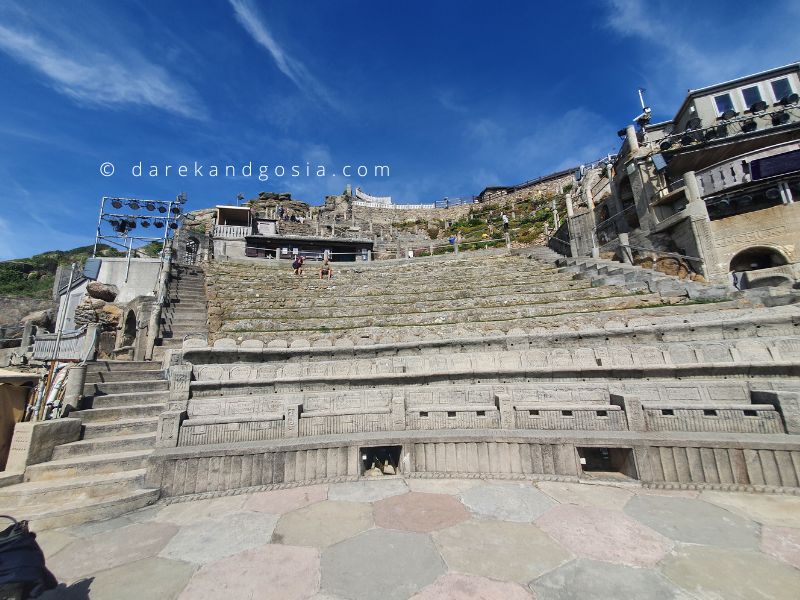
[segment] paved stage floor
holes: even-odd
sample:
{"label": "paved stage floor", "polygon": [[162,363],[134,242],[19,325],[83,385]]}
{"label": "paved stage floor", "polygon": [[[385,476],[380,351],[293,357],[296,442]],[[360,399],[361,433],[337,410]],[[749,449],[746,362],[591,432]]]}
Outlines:
{"label": "paved stage floor", "polygon": [[43,599],[142,600],[178,599],[377,600],[414,600],[633,599],[794,600],[800,596],[800,497],[722,492],[651,491],[631,486],[440,479],[387,479],[305,487],[154,506],[108,521],[40,533],[49,566],[63,584]]}

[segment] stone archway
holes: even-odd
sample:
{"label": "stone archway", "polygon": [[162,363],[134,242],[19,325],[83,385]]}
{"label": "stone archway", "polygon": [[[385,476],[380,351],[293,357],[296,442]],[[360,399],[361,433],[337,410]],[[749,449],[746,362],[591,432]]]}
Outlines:
{"label": "stone archway", "polygon": [[122,336],[122,342],[120,347],[129,347],[134,345],[137,335],[137,321],[135,311],[131,310],[127,312],[124,322]]}
{"label": "stone archway", "polygon": [[729,271],[734,272],[741,272],[765,269],[788,264],[788,260],[782,252],[772,247],[766,246],[756,246],[747,248],[738,252],[731,260],[729,264]]}

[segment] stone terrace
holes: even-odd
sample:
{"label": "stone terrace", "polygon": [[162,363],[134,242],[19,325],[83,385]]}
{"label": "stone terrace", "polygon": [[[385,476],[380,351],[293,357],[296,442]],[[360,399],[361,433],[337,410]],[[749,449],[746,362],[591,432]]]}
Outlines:
{"label": "stone terrace", "polygon": [[[594,285],[588,280],[574,279],[572,273],[560,271],[555,265],[535,259],[499,253],[474,253],[467,257],[445,257],[366,264],[337,263],[333,280],[319,280],[316,263],[308,263],[304,277],[294,276],[287,264],[215,262],[208,266],[207,277],[211,336],[271,341],[303,339],[312,343],[323,340],[350,340],[361,343],[468,337],[523,328],[597,324],[613,318],[676,313],[673,304],[689,302],[680,296],[651,291],[645,283],[637,282],[624,285]],[[721,307],[693,304],[690,312],[716,310]]]}

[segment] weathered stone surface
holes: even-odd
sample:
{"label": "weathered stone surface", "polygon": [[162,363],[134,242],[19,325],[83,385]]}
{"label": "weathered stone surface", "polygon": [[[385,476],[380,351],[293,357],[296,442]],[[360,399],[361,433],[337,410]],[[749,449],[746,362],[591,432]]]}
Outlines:
{"label": "weathered stone surface", "polygon": [[[90,581],[90,596],[92,600],[141,600],[145,598],[172,599],[177,598],[186,585],[196,569],[196,565],[160,558],[148,558],[123,565],[93,574]],[[41,600],[57,600],[57,598],[80,598],[67,592],[60,597],[58,591],[41,596]]]}
{"label": "weathered stone surface", "polygon": [[481,517],[508,521],[525,522],[531,522],[555,505],[554,501],[529,483],[492,483],[487,485],[477,487],[466,490],[461,496],[462,502],[473,512]]}
{"label": "weathered stone surface", "polygon": [[217,518],[241,511],[247,498],[241,495],[199,500],[188,502],[180,502],[168,505],[162,508],[154,518],[157,521],[174,523],[180,525],[187,525],[206,518]]}
{"label": "weathered stone surface", "polygon": [[372,511],[370,505],[358,503],[325,501],[282,515],[274,531],[274,542],[288,545],[322,547],[328,546],[357,535],[373,526]]}
{"label": "weathered stone surface", "polygon": [[378,529],[374,529],[329,548],[322,553],[322,591],[347,598],[357,598],[361,600],[405,600],[434,581],[447,570],[429,537],[423,534]]}
{"label": "weathered stone surface", "polygon": [[696,598],[707,600],[795,600],[800,586],[800,571],[784,563],[756,553],[731,549],[696,546],[683,546],[665,560],[662,567],[665,575],[672,581],[686,590]]}
{"label": "weathered stone surface", "polygon": [[537,600],[677,600],[691,600],[691,597],[654,570],[612,564],[584,559],[577,559],[550,572],[531,582],[530,587],[535,591]]}
{"label": "weathered stone surface", "polygon": [[361,481],[333,484],[329,486],[328,497],[331,500],[353,502],[371,502],[392,496],[403,494],[408,492],[408,488],[403,480],[399,479],[380,479],[373,481],[365,480]]}
{"label": "weathered stone surface", "polygon": [[472,520],[432,533],[433,538],[443,557],[451,569],[465,573],[509,581],[525,583],[570,559],[571,555],[534,525],[530,524]]}
{"label": "weathered stone surface", "polygon": [[411,600],[491,600],[495,599],[510,600],[533,600],[533,596],[521,586],[515,583],[494,581],[487,578],[455,573],[449,573],[440,577],[432,584],[413,596]]}
{"label": "weathered stone surface", "polygon": [[281,490],[276,490],[256,493],[248,497],[244,504],[244,510],[269,513],[279,515],[326,500],[327,496],[327,486],[321,485],[306,486]]}
{"label": "weathered stone surface", "polygon": [[700,494],[700,499],[715,504],[766,525],[795,527],[800,529],[800,497],[794,496],[770,494],[746,494],[711,491],[705,491]]}
{"label": "weathered stone surface", "polygon": [[570,505],[561,505],[549,511],[537,520],[536,524],[554,539],[579,557],[633,566],[653,566],[661,560],[672,546],[670,540],[619,511],[602,509],[593,507],[578,507]]}
{"label": "weathered stone surface", "polygon": [[445,479],[417,479],[413,478],[405,480],[410,491],[425,493],[458,495],[467,490],[485,484],[479,480]]}
{"label": "weathered stone surface", "polygon": [[242,512],[211,519],[203,519],[182,527],[158,555],[164,558],[199,564],[206,564],[237,553],[269,543],[278,519],[273,515],[251,512]]}
{"label": "weathered stone surface", "polygon": [[125,528],[110,530],[87,539],[80,539],[68,545],[47,560],[47,566],[59,580],[73,581],[90,574],[155,556],[179,530],[176,526],[166,523],[145,523],[131,525]]}
{"label": "weathered stone surface", "polygon": [[268,545],[242,552],[202,567],[195,574],[180,596],[180,600],[245,600],[268,597],[271,593],[283,600],[307,600],[319,590],[319,554],[315,549],[275,545]]}
{"label": "weathered stone surface", "polygon": [[452,496],[411,492],[411,493],[395,496],[376,502],[373,507],[375,523],[379,527],[425,533],[448,527],[468,519],[470,515],[462,504]]}
{"label": "weathered stone surface", "polygon": [[800,529],[784,527],[774,527],[766,526],[762,528],[762,539],[760,547],[762,551],[795,567],[800,569]]}
{"label": "weathered stone surface", "polygon": [[759,540],[759,529],[755,523],[711,504],[695,499],[637,496],[625,505],[625,513],[667,537],[680,542],[717,546],[723,546],[744,549],[757,548]]}
{"label": "weathered stone surface", "polygon": [[633,492],[628,489],[603,485],[588,485],[580,483],[560,482],[537,482],[536,487],[555,500],[564,504],[576,504],[584,506],[594,506],[602,508],[622,510],[625,505],[633,496]]}

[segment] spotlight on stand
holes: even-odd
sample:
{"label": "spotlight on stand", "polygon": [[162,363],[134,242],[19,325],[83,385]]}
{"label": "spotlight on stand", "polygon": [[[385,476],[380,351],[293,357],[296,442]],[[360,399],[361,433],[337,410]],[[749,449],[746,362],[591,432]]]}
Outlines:
{"label": "spotlight on stand", "polygon": [[155,203],[151,201],[147,201],[145,204],[146,209],[151,212],[155,210]]}
{"label": "spotlight on stand", "polygon": [[164,227],[164,223],[161,221],[156,221],[154,224],[155,228],[160,229]]}
{"label": "spotlight on stand", "polygon": [[673,141],[669,139],[666,139],[661,142],[659,146],[662,151],[664,151],[668,150],[672,147],[673,143]]}
{"label": "spotlight on stand", "polygon": [[111,203],[114,209],[119,209],[122,207],[122,203],[121,201],[117,199],[113,199]]}
{"label": "spotlight on stand", "polygon": [[161,205],[158,208],[158,212],[163,214],[167,212],[167,208],[165,206]]}
{"label": "spotlight on stand", "polygon": [[174,230],[178,229],[178,224],[175,222],[171,222],[173,223],[170,223],[169,227]]}
{"label": "spotlight on stand", "polygon": [[732,109],[727,109],[729,110],[724,111],[721,116],[723,120],[729,120],[735,118],[738,114],[737,112]]}
{"label": "spotlight on stand", "polygon": [[133,200],[129,202],[128,205],[132,210],[139,210],[140,208],[138,201],[134,200]]}
{"label": "spotlight on stand", "polygon": [[176,215],[178,215],[182,212],[181,211],[180,207],[174,206],[171,208],[171,212]]}
{"label": "spotlight on stand", "polygon": [[768,105],[765,101],[761,100],[756,102],[750,106],[750,111],[753,113],[757,113],[762,112],[766,110]]}
{"label": "spotlight on stand", "polygon": [[772,125],[777,126],[785,124],[789,122],[790,118],[789,114],[786,112],[782,112],[773,114],[772,119]]}
{"label": "spotlight on stand", "polygon": [[142,220],[141,222],[141,226],[144,228],[149,228],[150,226],[150,222],[147,220]]}
{"label": "spotlight on stand", "polygon": [[785,97],[780,100],[780,103],[785,106],[796,104],[800,98],[797,93],[793,93]]}

